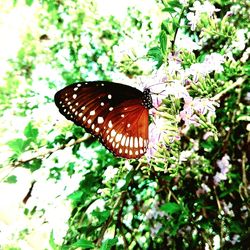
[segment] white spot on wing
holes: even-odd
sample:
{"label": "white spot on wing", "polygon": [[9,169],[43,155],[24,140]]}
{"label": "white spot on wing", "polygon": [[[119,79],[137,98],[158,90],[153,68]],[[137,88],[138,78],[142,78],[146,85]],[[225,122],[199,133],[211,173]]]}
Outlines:
{"label": "white spot on wing", "polygon": [[130,140],[130,144],[129,144],[132,149],[133,146],[133,138],[135,137],[131,137]]}
{"label": "white spot on wing", "polygon": [[90,119],[88,119],[87,123],[90,124],[92,123],[92,120]]}
{"label": "white spot on wing", "polygon": [[123,136],[121,141],[121,145],[124,146],[126,138],[126,136]]}
{"label": "white spot on wing", "polygon": [[77,98],[77,94],[73,94],[73,99],[76,99]]}
{"label": "white spot on wing", "polygon": [[116,142],[119,142],[121,140],[122,136],[122,134],[117,134],[116,138],[115,139]]}
{"label": "white spot on wing", "polygon": [[108,124],[108,127],[111,128],[113,127],[112,121],[110,120]]}
{"label": "white spot on wing", "polygon": [[112,97],[112,95],[110,93],[108,96],[108,99],[111,99]]}
{"label": "white spot on wing", "polygon": [[74,91],[77,91],[78,89],[78,87],[76,87],[75,86]]}
{"label": "white spot on wing", "polygon": [[130,137],[127,137],[126,143],[125,146],[128,147],[129,145]]}
{"label": "white spot on wing", "polygon": [[116,135],[116,131],[113,129],[111,132],[111,137],[114,137]]}
{"label": "white spot on wing", "polygon": [[102,103],[99,105],[104,106],[104,102],[100,102]]}
{"label": "white spot on wing", "polygon": [[127,125],[128,129],[131,125],[129,122]]}
{"label": "white spot on wing", "polygon": [[143,138],[141,137],[139,137],[139,145],[142,149],[143,145]]}
{"label": "white spot on wing", "polygon": [[78,116],[81,117],[83,116],[83,113],[79,113]]}
{"label": "white spot on wing", "polygon": [[109,111],[111,111],[115,108],[111,107],[110,106]]}
{"label": "white spot on wing", "polygon": [[137,148],[138,148],[138,138],[136,136],[134,139],[134,147]]}
{"label": "white spot on wing", "polygon": [[90,111],[90,116],[96,115],[95,114],[95,110],[91,110],[93,111]]}
{"label": "white spot on wing", "polygon": [[100,124],[102,124],[104,121],[103,117],[98,117],[97,119],[97,123]]}

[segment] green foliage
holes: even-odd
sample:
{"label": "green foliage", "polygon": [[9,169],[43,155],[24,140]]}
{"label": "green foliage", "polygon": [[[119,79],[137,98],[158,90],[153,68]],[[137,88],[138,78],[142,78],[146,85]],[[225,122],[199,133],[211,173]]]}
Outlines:
{"label": "green foliage", "polygon": [[17,182],[17,179],[15,175],[10,175],[12,176],[8,176],[5,181],[7,183],[13,184]]}

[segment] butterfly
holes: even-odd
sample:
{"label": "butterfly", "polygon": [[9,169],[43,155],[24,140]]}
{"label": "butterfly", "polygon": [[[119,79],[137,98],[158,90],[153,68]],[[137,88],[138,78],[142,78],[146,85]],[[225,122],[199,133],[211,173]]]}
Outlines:
{"label": "butterfly", "polygon": [[83,127],[86,131],[99,138],[101,143],[116,156],[129,159],[134,159],[139,158],[147,152],[148,142],[149,110],[153,107],[152,97],[148,88],[141,91],[133,87],[118,83],[103,81],[94,81],[92,82],[80,82],[67,86],[55,94],[55,104],[59,109],[60,113],[77,125]]}

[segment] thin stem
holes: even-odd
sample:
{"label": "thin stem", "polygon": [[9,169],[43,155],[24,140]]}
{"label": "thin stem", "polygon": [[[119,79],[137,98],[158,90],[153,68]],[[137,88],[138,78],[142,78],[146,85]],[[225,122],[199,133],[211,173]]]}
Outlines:
{"label": "thin stem", "polygon": [[48,149],[42,152],[42,151],[35,152],[34,154],[29,157],[25,159],[24,156],[22,159],[22,155],[15,163],[14,161],[14,165],[15,167],[24,163],[30,162],[31,161],[35,159],[42,158],[43,158],[47,155],[51,155],[53,153],[68,147],[70,147],[78,144],[89,139],[90,135],[89,137],[83,137],[72,142],[70,142],[66,144],[60,145],[59,147],[51,148],[53,149]]}
{"label": "thin stem", "polygon": [[236,82],[229,86],[221,92],[216,95],[212,98],[210,98],[214,101],[217,101],[218,100],[225,94],[231,90],[237,87],[238,86],[242,85],[242,83],[248,78],[245,76],[243,77],[238,78],[238,80]]}
{"label": "thin stem", "polygon": [[185,8],[184,6],[181,11],[181,13],[178,20],[178,25],[175,31],[174,38],[172,42],[172,48],[171,48],[173,52],[174,50],[174,46],[177,35],[179,29],[179,25],[183,16]]}

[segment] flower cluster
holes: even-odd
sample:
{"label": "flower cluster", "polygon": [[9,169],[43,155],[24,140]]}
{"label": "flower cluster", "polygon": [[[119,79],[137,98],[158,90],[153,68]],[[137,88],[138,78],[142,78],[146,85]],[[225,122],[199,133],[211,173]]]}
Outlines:
{"label": "flower cluster", "polygon": [[186,126],[190,126],[192,124],[196,126],[200,125],[199,121],[201,121],[198,115],[207,115],[207,119],[210,120],[211,117],[215,116],[215,112],[216,110],[215,106],[218,106],[218,103],[214,101],[207,98],[195,98],[189,97],[184,100],[185,102],[183,109],[180,113],[180,118],[184,121]]}
{"label": "flower cluster", "polygon": [[187,18],[189,21],[189,25],[191,26],[191,30],[193,31],[195,30],[198,23],[199,23],[200,19],[202,13],[208,13],[206,14],[210,17],[216,12],[220,10],[220,9],[215,8],[215,6],[208,1],[205,1],[202,5],[200,1],[195,1],[193,5],[194,6],[189,9],[192,11],[187,14]]}

